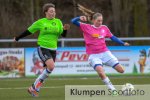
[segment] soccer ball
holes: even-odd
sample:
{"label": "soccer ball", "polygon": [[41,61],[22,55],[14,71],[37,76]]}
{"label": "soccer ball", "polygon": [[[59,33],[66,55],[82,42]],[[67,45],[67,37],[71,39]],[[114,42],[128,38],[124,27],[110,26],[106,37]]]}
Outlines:
{"label": "soccer ball", "polygon": [[123,95],[127,96],[131,96],[132,94],[133,89],[134,91],[134,87],[131,83],[127,83],[123,85],[122,84],[122,89]]}

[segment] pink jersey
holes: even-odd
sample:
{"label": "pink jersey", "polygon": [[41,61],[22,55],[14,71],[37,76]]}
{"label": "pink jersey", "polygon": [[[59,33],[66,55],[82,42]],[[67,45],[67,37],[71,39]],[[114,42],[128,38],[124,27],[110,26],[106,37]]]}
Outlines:
{"label": "pink jersey", "polygon": [[101,53],[107,51],[108,51],[108,49],[105,42],[105,38],[109,38],[113,36],[111,32],[110,31],[107,26],[103,25],[99,26],[101,27],[96,27],[93,25],[82,23],[80,23],[80,28],[83,32],[84,37],[86,46],[86,50],[87,54],[94,54]]}

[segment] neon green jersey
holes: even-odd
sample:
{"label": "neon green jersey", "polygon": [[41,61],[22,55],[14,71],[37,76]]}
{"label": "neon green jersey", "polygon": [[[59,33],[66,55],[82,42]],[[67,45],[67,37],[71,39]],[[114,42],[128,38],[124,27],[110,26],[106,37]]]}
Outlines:
{"label": "neon green jersey", "polygon": [[36,31],[40,31],[40,33],[38,37],[38,45],[42,47],[56,49],[57,47],[58,38],[61,34],[63,31],[63,27],[62,23],[60,19],[56,19],[56,18],[50,20],[46,18],[41,18],[43,19],[40,19],[35,22],[28,28],[29,32],[31,32],[33,35]]}

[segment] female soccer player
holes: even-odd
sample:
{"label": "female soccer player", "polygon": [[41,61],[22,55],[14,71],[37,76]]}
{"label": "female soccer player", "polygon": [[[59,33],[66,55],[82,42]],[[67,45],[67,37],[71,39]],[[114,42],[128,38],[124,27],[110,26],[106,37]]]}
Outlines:
{"label": "female soccer player", "polygon": [[41,75],[37,78],[31,87],[29,87],[28,92],[33,96],[37,97],[39,92],[40,88],[45,80],[53,70],[55,65],[54,64],[56,56],[56,52],[57,46],[58,38],[60,35],[64,37],[66,36],[66,33],[69,28],[69,25],[64,25],[64,28],[60,19],[55,18],[56,13],[55,10],[55,5],[50,3],[43,5],[43,11],[45,15],[45,18],[40,19],[35,22],[24,32],[19,36],[15,37],[14,40],[17,41],[22,38],[28,35],[33,34],[38,31],[40,31],[40,33],[38,37],[38,46],[39,44],[38,51],[39,57],[40,57],[44,64],[45,69],[44,70]]}
{"label": "female soccer player", "polygon": [[[124,70],[123,66],[119,64],[118,59],[113,55],[112,54],[108,49],[105,42],[105,38],[110,38],[111,40],[116,42],[122,45],[127,46],[130,44],[126,42],[124,42],[120,40],[111,33],[109,29],[106,25],[102,25],[103,19],[103,17],[101,13],[95,13],[92,17],[92,26],[91,24],[81,23],[87,21],[87,17],[86,16],[82,16],[78,17],[72,19],[71,22],[77,26],[82,30],[84,37],[86,49],[86,53],[89,54],[89,62],[91,66],[95,69],[100,77],[103,81],[108,87],[110,89],[113,91],[114,90],[116,90],[109,79],[106,75],[103,68],[103,64],[110,66],[119,72],[122,73],[124,72]],[[83,22],[80,22],[81,21]]]}

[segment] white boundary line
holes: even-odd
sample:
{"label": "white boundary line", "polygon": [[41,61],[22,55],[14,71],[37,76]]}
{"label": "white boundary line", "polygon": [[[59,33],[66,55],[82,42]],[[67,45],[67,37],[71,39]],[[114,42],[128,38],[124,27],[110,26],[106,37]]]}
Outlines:
{"label": "white boundary line", "polygon": [[[17,90],[28,89],[30,87],[18,87],[14,88],[0,88],[0,90]],[[56,88],[66,88],[63,86],[53,86],[49,87],[40,87],[45,89]]]}
{"label": "white boundary line", "polygon": [[[53,79],[49,78],[46,80],[50,81],[48,80],[86,80],[95,79],[99,79],[98,75],[97,77],[90,77],[89,79],[89,77],[75,78],[51,78]],[[7,78],[9,79],[5,78],[6,79],[0,78],[1,81],[29,81],[37,79],[35,78],[13,78],[15,79],[11,78]],[[122,76],[124,77],[120,76],[118,77],[111,77],[111,79],[119,79],[123,78],[127,79],[129,77],[126,77]],[[130,77],[130,79],[134,78],[137,76],[133,77]],[[147,77],[145,77],[143,78],[148,78],[149,79],[148,75]],[[142,78],[144,77],[137,77],[140,78],[138,79]]]}
{"label": "white boundary line", "polygon": [[[41,87],[44,89],[57,88],[65,88],[65,86],[107,86],[105,85],[66,85],[62,86],[55,86],[45,87]],[[0,88],[0,90],[17,90],[28,89],[30,87],[16,87],[12,88]],[[150,84],[136,84],[133,86],[149,86],[150,88]],[[121,85],[113,85],[116,86],[123,86]]]}

